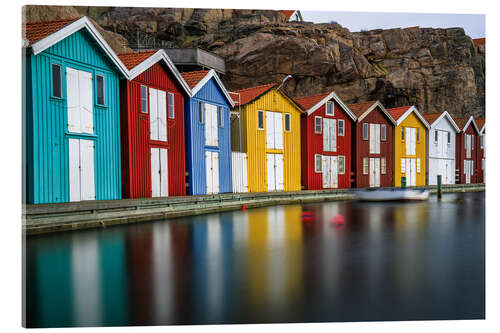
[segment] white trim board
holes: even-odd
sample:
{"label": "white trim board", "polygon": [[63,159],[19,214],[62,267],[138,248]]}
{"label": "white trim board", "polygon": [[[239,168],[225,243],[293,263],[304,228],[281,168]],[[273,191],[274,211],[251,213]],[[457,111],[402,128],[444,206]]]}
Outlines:
{"label": "white trim board", "polygon": [[423,117],[420,113],[415,106],[411,105],[413,106],[409,107],[407,111],[397,120],[396,125],[397,126],[398,126],[413,112],[422,122],[427,129],[431,128],[430,127],[427,121]]}
{"label": "white trim board", "polygon": [[378,106],[382,111],[389,119],[393,125],[396,125],[396,121],[380,102],[377,100],[359,117],[357,121],[359,122],[363,120],[368,114]]}
{"label": "white trim board", "polygon": [[474,120],[473,116],[470,116],[470,117],[463,129],[460,131],[465,132],[469,125],[470,125],[470,124],[472,120],[472,123],[478,134],[480,134],[480,132]]}
{"label": "white trim board", "polygon": [[185,81],[182,76],[164,50],[165,49],[160,49],[148,58],[130,70],[128,80],[132,81],[135,78],[141,74],[159,61],[163,60],[167,66],[172,72],[175,77],[189,97],[192,97],[190,88]]}
{"label": "white trim board", "polygon": [[230,104],[232,109],[233,107],[234,109],[235,103],[231,97],[230,97],[228,92],[224,85],[215,71],[216,70],[210,69],[210,71],[206,74],[204,78],[197,83],[191,90],[191,97],[195,95],[211,78],[214,78],[221,89],[226,98]]}
{"label": "white trim board", "polygon": [[86,28],[88,31],[110,58],[124,76],[128,79],[129,73],[126,67],[119,58],[95,27],[85,15],[79,19],[65,26],[59,30],[45,37],[31,45],[32,50],[34,55],[37,55],[65,38],[82,29],[82,28]]}
{"label": "white trim board", "polygon": [[428,128],[432,129],[435,128],[438,123],[444,118],[446,117],[447,119],[454,128],[458,134],[460,132],[460,128],[456,124],[453,119],[449,114],[447,111],[444,111],[435,121],[428,125],[431,126]]}
{"label": "white trim board", "polygon": [[349,116],[353,121],[356,121],[357,117],[355,115],[341,99],[333,91],[312,107],[310,109],[306,110],[307,114],[307,116],[309,116],[313,113],[332,98],[336,101]]}

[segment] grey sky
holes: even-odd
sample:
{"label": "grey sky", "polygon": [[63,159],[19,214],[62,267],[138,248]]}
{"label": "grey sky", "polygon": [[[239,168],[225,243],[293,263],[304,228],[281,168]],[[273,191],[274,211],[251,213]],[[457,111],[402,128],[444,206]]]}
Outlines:
{"label": "grey sky", "polygon": [[475,14],[430,14],[408,13],[392,13],[358,12],[343,12],[321,11],[301,11],[304,21],[311,21],[317,23],[324,23],[334,21],[354,32],[362,30],[383,29],[402,27],[402,28],[415,26],[440,28],[457,27],[463,27],[467,35],[473,38],[478,38],[485,37],[485,15]]}

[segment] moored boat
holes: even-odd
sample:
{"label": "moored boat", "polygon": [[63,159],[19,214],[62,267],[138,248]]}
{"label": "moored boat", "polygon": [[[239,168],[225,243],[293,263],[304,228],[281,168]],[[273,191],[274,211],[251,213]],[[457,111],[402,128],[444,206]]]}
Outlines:
{"label": "moored boat", "polygon": [[429,191],[422,189],[408,189],[404,188],[388,189],[383,189],[379,188],[377,189],[372,189],[360,190],[356,191],[357,198],[362,201],[423,201],[428,200],[429,196]]}

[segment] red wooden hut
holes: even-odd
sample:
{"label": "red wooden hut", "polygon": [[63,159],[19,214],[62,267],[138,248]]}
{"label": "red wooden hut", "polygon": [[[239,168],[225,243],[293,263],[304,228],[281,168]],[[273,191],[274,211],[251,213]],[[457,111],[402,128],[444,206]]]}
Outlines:
{"label": "red wooden hut", "polygon": [[393,118],[379,101],[368,102],[348,105],[348,108],[356,115],[357,120],[352,132],[352,168],[354,171],[354,187],[388,187],[393,186],[393,133],[395,122]]}
{"label": "red wooden hut", "polygon": [[485,153],[485,118],[476,118],[475,121],[478,128],[479,132],[477,155],[478,168],[477,177],[477,183],[485,183],[485,176],[484,178],[486,164]]}
{"label": "red wooden hut", "polygon": [[455,121],[460,130],[460,132],[456,134],[456,147],[455,151],[456,157],[456,169],[457,173],[456,177],[457,183],[464,184],[477,183],[478,168],[477,157],[477,148],[478,144],[479,130],[472,116],[468,118],[454,118]]}
{"label": "red wooden hut", "polygon": [[301,116],[301,178],[302,188],[312,190],[317,189],[340,188],[349,188],[351,175],[351,132],[352,126],[357,118],[334,92],[295,99],[305,112]]}
{"label": "red wooden hut", "polygon": [[122,150],[122,190],[124,198],[135,198],[156,197],[185,195],[186,191],[185,182],[185,148],[184,125],[184,97],[190,94],[189,88],[164,50],[129,53],[118,55],[130,73],[130,80],[123,80],[120,85],[121,130]]}

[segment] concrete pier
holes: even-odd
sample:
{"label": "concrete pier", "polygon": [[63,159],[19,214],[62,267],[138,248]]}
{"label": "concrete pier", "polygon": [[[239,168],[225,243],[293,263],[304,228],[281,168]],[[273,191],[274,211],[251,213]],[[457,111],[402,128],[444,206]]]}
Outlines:
{"label": "concrete pier", "polygon": [[[101,201],[89,201],[55,204],[23,205],[23,214],[22,225],[23,233],[27,235],[92,228],[123,224],[160,220],[171,218],[219,212],[239,210],[244,205],[249,208],[288,204],[316,203],[330,201],[355,200],[355,189],[339,189],[333,190],[282,192],[242,193],[234,193],[211,195],[174,197]],[[442,185],[442,193],[456,192],[485,191],[485,184],[470,184],[466,185]],[[438,191],[436,186],[418,187],[419,188],[428,188],[433,195]]]}

